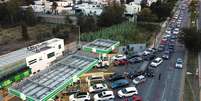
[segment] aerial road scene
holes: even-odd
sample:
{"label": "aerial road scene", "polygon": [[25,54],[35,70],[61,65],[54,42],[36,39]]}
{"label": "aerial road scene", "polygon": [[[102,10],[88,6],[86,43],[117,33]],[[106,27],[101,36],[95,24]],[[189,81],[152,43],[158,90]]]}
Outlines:
{"label": "aerial road scene", "polygon": [[0,101],[201,101],[201,12],[201,0],[0,0]]}

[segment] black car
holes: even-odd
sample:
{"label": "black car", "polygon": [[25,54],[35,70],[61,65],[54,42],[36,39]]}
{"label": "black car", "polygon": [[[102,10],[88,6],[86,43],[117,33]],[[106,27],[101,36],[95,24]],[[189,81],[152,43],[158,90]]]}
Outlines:
{"label": "black car", "polygon": [[154,77],[155,75],[154,69],[147,69],[145,72],[145,76],[148,77]]}
{"label": "black car", "polygon": [[159,51],[157,52],[161,52],[164,51],[165,47],[164,45],[160,45],[157,50]]}
{"label": "black car", "polygon": [[147,61],[148,61],[152,60],[156,58],[156,54],[149,54],[151,55],[144,56],[143,59]]}
{"label": "black car", "polygon": [[121,79],[125,79],[125,77],[121,74],[120,74],[115,73],[111,75],[108,79],[110,81],[115,81]]}
{"label": "black car", "polygon": [[170,57],[170,51],[165,51],[162,56],[163,59],[169,59]]}
{"label": "black car", "polygon": [[134,71],[135,72],[130,72],[127,74],[127,78],[132,79],[133,79],[139,76],[144,74],[144,72],[140,72]]}
{"label": "black car", "polygon": [[133,58],[132,58],[128,60],[130,64],[131,62],[131,64],[134,63],[139,63],[143,61],[144,60],[140,57],[135,57]]}

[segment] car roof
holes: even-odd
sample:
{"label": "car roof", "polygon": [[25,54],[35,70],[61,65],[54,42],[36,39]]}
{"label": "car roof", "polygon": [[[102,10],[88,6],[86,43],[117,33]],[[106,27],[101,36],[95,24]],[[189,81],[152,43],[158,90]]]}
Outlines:
{"label": "car roof", "polygon": [[87,92],[79,92],[77,93],[75,94],[77,95],[87,95]]}
{"label": "car roof", "polygon": [[182,59],[181,58],[177,58],[177,61],[182,61]]}
{"label": "car roof", "polygon": [[100,83],[95,85],[97,86],[95,87],[104,87],[104,84]]}
{"label": "car roof", "polygon": [[157,61],[162,59],[163,58],[157,57],[155,60]]}
{"label": "car roof", "polygon": [[136,78],[142,79],[146,77],[142,75],[141,75]]}
{"label": "car roof", "polygon": [[121,79],[119,80],[118,80],[112,83],[127,83],[129,81],[125,79]]}
{"label": "car roof", "polygon": [[138,90],[135,88],[137,87],[128,87],[124,89],[126,89],[126,91],[129,91],[127,92],[132,91]]}
{"label": "car roof", "polygon": [[102,94],[104,95],[113,94],[113,91],[103,91]]}

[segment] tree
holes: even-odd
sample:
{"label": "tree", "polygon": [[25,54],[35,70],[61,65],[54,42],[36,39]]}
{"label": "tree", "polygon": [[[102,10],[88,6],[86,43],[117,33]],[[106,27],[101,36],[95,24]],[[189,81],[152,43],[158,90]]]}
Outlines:
{"label": "tree", "polygon": [[143,8],[139,14],[138,15],[138,21],[142,21],[153,22],[157,20],[158,19],[156,15],[152,13],[153,12],[149,9],[151,8]]}
{"label": "tree", "polygon": [[161,0],[157,0],[159,1],[152,3],[150,7],[152,12],[156,14],[158,17],[160,21],[164,20],[169,16],[171,15],[171,10],[173,9],[169,6],[171,5],[168,5],[168,3],[161,2]]}
{"label": "tree", "polygon": [[57,13],[57,11],[56,10],[58,6],[57,2],[54,1],[52,5],[52,13],[58,14]]}
{"label": "tree", "polygon": [[22,38],[25,40],[29,40],[30,39],[28,34],[27,27],[26,23],[22,22],[21,26],[22,34]]}
{"label": "tree", "polygon": [[87,32],[96,31],[97,27],[96,22],[93,16],[78,16],[78,24],[80,27],[80,31],[83,32]]}
{"label": "tree", "polygon": [[24,10],[25,9],[22,9],[20,10],[19,15],[21,16],[20,19],[22,21],[26,23],[27,25],[32,26],[36,24],[37,23],[37,19],[35,15],[34,14],[33,9],[30,7]]}
{"label": "tree", "polygon": [[190,51],[197,52],[201,51],[201,31],[197,31],[196,28],[185,28],[183,29],[182,29],[181,33],[179,35],[179,41],[184,44],[186,48]]}
{"label": "tree", "polygon": [[119,4],[115,2],[114,2],[110,4],[109,5],[104,7],[102,14],[99,16],[98,21],[98,25],[101,27],[108,27],[115,24],[118,24],[124,21],[125,20],[125,16],[124,18],[123,16],[125,9],[125,7],[124,6]]}
{"label": "tree", "polygon": [[141,6],[141,8],[149,7],[147,5],[147,0],[142,0],[140,4]]}

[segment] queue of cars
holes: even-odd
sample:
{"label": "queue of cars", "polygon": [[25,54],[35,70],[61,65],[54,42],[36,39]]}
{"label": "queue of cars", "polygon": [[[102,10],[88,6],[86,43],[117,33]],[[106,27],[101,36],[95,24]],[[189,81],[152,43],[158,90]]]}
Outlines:
{"label": "queue of cars", "polygon": [[[116,97],[123,98],[132,97],[124,100],[127,101],[142,101],[142,97],[138,95],[138,91],[136,87],[137,86],[147,80],[147,77],[154,77],[154,68],[156,68],[165,61],[169,60],[171,58],[171,54],[174,53],[175,49],[176,39],[177,41],[177,36],[180,31],[181,23],[183,19],[183,15],[182,12],[177,12],[175,16],[172,18],[171,22],[165,32],[165,34],[160,42],[160,45],[156,48],[149,48],[145,50],[142,54],[130,56],[129,58],[125,55],[120,54],[113,57],[112,58],[113,64],[116,66],[121,65],[125,65],[139,63],[145,61],[150,61],[150,66],[153,69],[149,68],[141,72],[134,71],[131,71],[125,74],[119,74],[115,73],[111,75],[107,80],[103,77],[91,77],[86,80],[92,81],[90,82],[95,82],[97,83],[92,85],[88,88],[88,92],[78,92],[73,94],[69,96],[69,100],[72,101],[91,101],[92,99],[95,101],[110,101],[115,99]],[[183,61],[181,58],[177,58],[175,62],[175,68],[182,69],[183,67]],[[133,86],[129,86],[131,80]],[[161,53],[162,56],[158,56],[158,53]]]}

